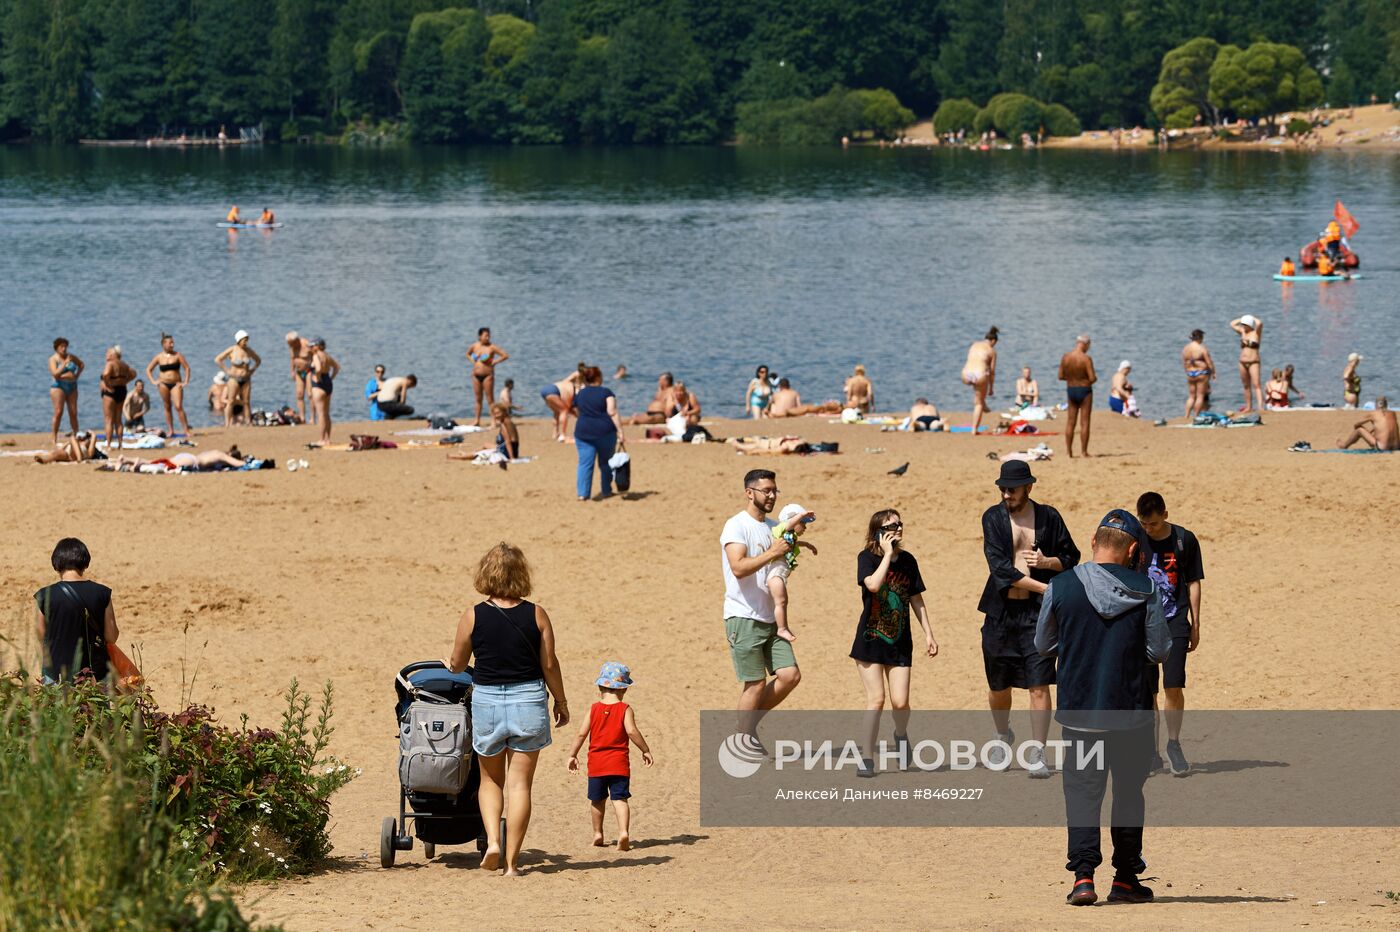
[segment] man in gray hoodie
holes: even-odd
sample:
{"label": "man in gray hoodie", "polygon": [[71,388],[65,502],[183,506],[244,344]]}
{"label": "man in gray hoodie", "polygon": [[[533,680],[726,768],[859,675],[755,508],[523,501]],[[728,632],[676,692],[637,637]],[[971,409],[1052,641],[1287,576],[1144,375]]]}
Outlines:
{"label": "man in gray hoodie", "polygon": [[[1145,806],[1142,793],[1154,751],[1153,710],[1146,665],[1163,661],[1171,650],[1171,636],[1154,583],[1145,573],[1151,543],[1135,516],[1117,508],[1103,518],[1092,539],[1092,560],[1054,577],[1043,597],[1034,642],[1041,655],[1057,656],[1057,719],[1070,746],[1062,773],[1068,826],[1068,869],[1076,878],[1067,900],[1074,905],[1089,905],[1097,900],[1092,874],[1102,860],[1099,825],[1102,801],[1111,772],[1114,789],[1111,822],[1115,875],[1109,902],[1149,902],[1154,893],[1137,879],[1146,866],[1141,858]],[[1098,756],[1084,752],[1101,747]]]}

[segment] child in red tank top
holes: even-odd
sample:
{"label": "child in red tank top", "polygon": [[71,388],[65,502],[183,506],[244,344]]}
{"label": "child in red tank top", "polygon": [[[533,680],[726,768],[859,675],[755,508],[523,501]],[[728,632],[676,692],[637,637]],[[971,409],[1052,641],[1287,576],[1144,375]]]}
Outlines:
{"label": "child in red tank top", "polygon": [[600,698],[591,708],[589,716],[577,736],[567,763],[571,772],[579,772],[578,754],[585,741],[589,742],[587,769],[594,846],[604,846],[603,823],[607,800],[611,798],[618,823],[618,847],[622,852],[630,849],[630,774],[629,741],[636,744],[642,752],[644,765],[649,768],[654,762],[648,744],[637,727],[633,710],[622,698],[633,682],[628,667],[611,661],[604,664],[597,680]]}

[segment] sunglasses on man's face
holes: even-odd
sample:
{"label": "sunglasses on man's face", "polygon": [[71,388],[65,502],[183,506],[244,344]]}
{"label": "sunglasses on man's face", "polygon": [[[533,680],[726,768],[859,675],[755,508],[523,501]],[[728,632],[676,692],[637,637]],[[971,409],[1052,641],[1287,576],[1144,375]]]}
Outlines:
{"label": "sunglasses on man's face", "polygon": [[745,487],[750,491],[762,496],[769,497],[777,495],[779,491],[776,487],[772,489],[762,489],[755,487]]}

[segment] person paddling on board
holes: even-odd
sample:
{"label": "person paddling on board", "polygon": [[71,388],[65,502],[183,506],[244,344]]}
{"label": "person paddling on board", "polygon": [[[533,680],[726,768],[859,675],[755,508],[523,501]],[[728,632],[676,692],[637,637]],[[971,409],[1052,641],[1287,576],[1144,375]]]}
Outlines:
{"label": "person paddling on board", "polygon": [[276,223],[274,213],[268,208],[265,207],[258,221],[258,225],[265,225],[270,226]]}
{"label": "person paddling on board", "polygon": [[1317,274],[1322,277],[1333,277],[1350,278],[1350,275],[1341,266],[1334,264],[1334,260],[1326,253],[1322,253],[1318,255],[1317,264]]}
{"label": "person paddling on board", "polygon": [[1295,266],[1290,257],[1285,256],[1279,269],[1278,274],[1285,277],[1293,277],[1295,274]]}
{"label": "person paddling on board", "polygon": [[226,218],[226,222],[233,224],[243,223],[239,213],[239,208],[234,204],[229,211]]}

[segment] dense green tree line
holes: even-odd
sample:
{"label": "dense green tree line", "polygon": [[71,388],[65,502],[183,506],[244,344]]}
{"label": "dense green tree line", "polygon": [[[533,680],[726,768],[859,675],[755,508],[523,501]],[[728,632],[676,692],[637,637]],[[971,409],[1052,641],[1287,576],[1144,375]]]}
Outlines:
{"label": "dense green tree line", "polygon": [[415,139],[436,141],[680,143],[726,140],[748,125],[754,137],[787,139],[798,123],[848,126],[868,106],[841,89],[884,89],[902,106],[927,115],[946,99],[968,99],[982,106],[1000,92],[1071,110],[1086,127],[1155,122],[1152,98],[1167,52],[1198,36],[1245,53],[1258,42],[1299,48],[1334,105],[1389,97],[1400,85],[1400,4],[1389,0],[1006,0],[454,0],[0,0],[0,135],[70,140],[79,136],[128,136],[262,125],[269,136],[338,130],[350,122],[407,122]]}

